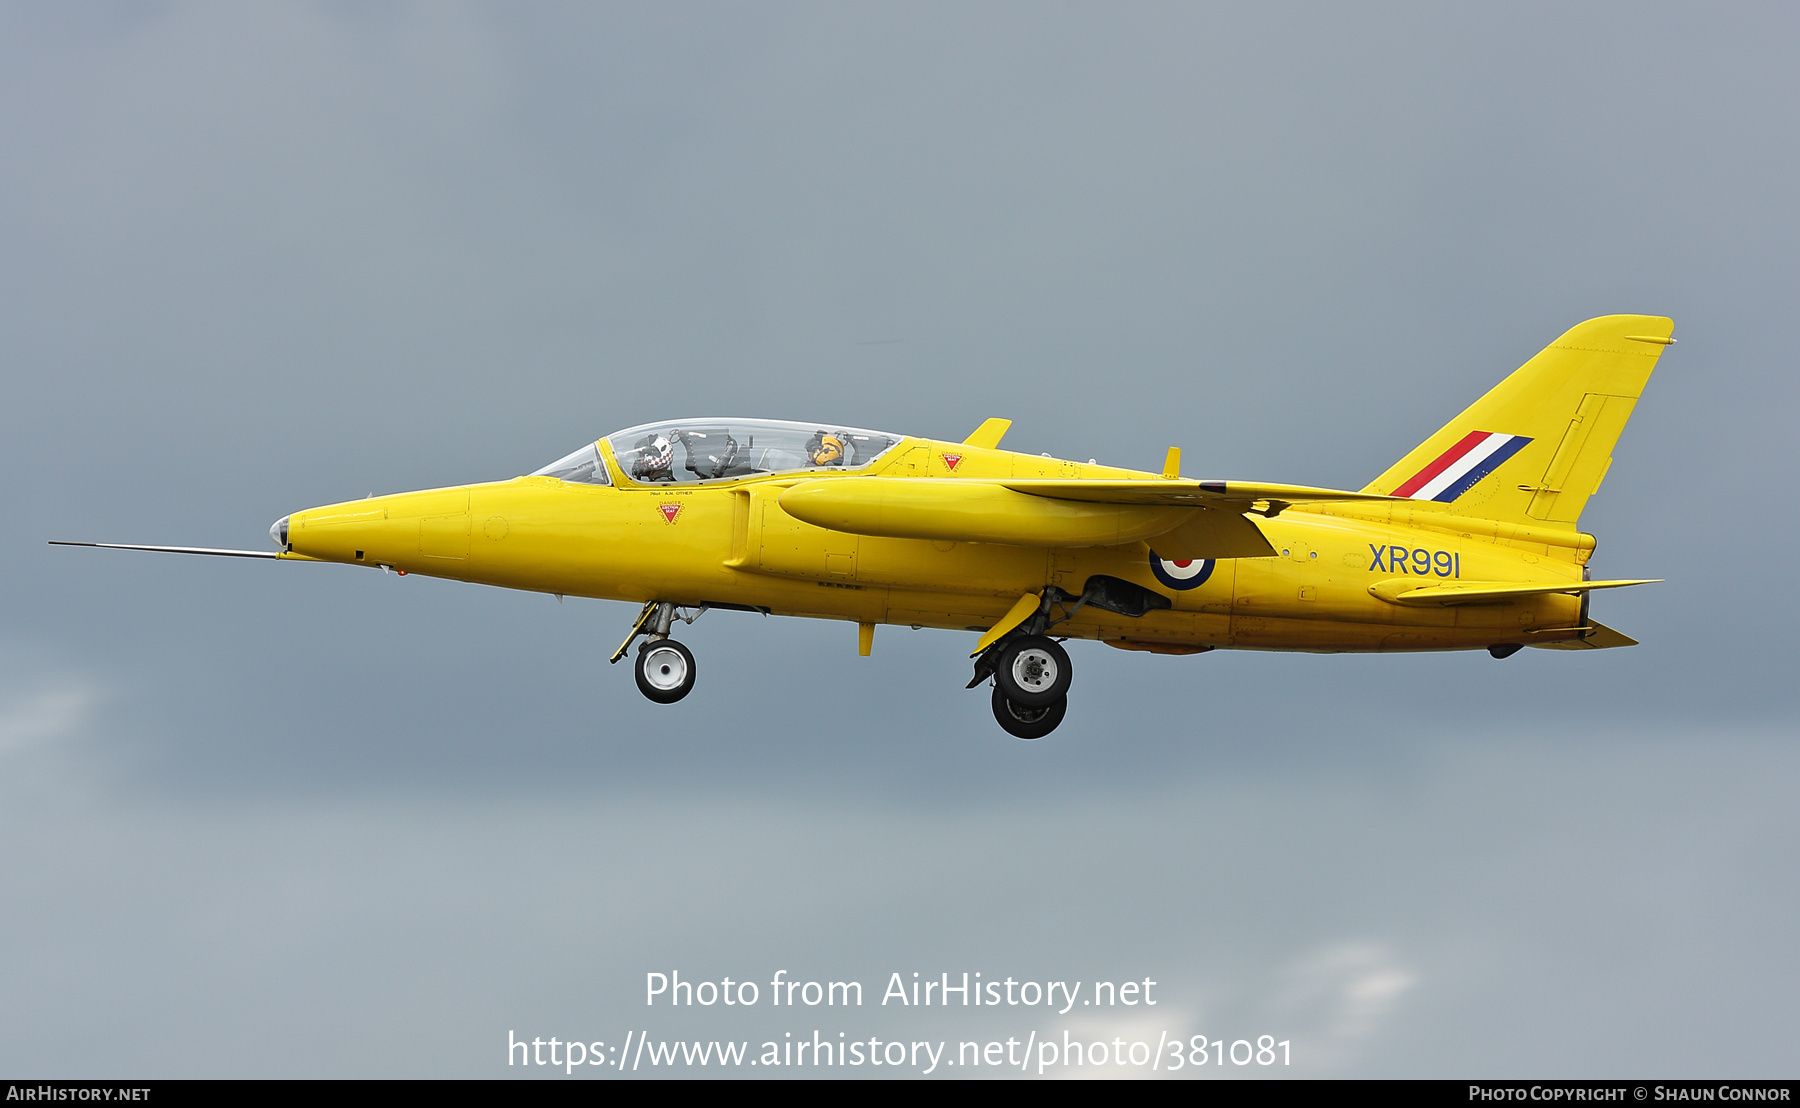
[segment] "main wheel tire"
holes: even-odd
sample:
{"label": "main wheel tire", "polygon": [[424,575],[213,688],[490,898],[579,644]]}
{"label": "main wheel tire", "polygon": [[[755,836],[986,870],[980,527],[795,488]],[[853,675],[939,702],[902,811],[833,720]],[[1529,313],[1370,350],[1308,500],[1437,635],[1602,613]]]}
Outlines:
{"label": "main wheel tire", "polygon": [[1001,653],[995,673],[997,687],[1015,704],[1028,708],[1045,707],[1066,697],[1072,680],[1072,667],[1066,651],[1055,640],[1042,636],[1025,636],[1008,645]]}
{"label": "main wheel tire", "polygon": [[1063,720],[1067,707],[1067,697],[1060,698],[1045,706],[1037,707],[1025,707],[1012,702],[997,685],[992,694],[992,710],[997,721],[1003,730],[1017,738],[1028,740],[1040,738],[1052,732]]}
{"label": "main wheel tire", "polygon": [[657,703],[669,704],[680,700],[692,690],[695,679],[695,663],[692,653],[682,644],[670,638],[645,643],[639,650],[634,669],[638,687],[645,697]]}

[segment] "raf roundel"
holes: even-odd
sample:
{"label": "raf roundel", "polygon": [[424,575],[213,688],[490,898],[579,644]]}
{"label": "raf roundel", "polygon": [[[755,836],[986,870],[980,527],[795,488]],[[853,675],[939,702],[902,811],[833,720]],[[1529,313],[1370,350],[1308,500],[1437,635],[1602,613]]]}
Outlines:
{"label": "raf roundel", "polygon": [[1169,588],[1179,591],[1191,590],[1205,583],[1212,574],[1215,563],[1215,559],[1169,560],[1160,557],[1152,550],[1149,556],[1150,568],[1157,581]]}

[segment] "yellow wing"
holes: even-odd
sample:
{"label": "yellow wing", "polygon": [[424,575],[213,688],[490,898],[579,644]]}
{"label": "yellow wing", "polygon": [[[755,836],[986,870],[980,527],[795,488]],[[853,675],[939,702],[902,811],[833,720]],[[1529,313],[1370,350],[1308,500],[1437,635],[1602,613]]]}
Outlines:
{"label": "yellow wing", "polygon": [[[1181,480],[1168,475],[1165,479],[1000,481],[1008,490],[1050,500],[1125,506],[1188,506],[1196,509],[1162,533],[1145,536],[1160,557],[1179,559],[1268,557],[1276,553],[1258,526],[1243,513],[1256,511],[1272,516],[1297,503],[1340,501],[1376,501],[1392,499],[1384,495],[1272,483]],[[1173,450],[1165,470],[1172,475],[1180,461]]]}
{"label": "yellow wing", "polygon": [[968,480],[929,478],[845,477],[804,480],[780,495],[781,508],[797,519],[836,531],[877,536],[1067,548],[1118,545],[1153,539],[1158,554],[1170,558],[1270,556],[1274,550],[1245,512],[1260,506],[1271,515],[1293,503],[1326,500],[1386,500],[1385,496],[1278,484],[1168,480]]}
{"label": "yellow wing", "polygon": [[1382,501],[1395,499],[1387,495],[1365,491],[1356,492],[1274,483],[1169,479],[1073,480],[1002,480],[995,483],[1015,491],[1041,497],[1097,503],[1145,505],[1188,505],[1248,510],[1260,503],[1269,504],[1274,512],[1296,503],[1340,501]]}

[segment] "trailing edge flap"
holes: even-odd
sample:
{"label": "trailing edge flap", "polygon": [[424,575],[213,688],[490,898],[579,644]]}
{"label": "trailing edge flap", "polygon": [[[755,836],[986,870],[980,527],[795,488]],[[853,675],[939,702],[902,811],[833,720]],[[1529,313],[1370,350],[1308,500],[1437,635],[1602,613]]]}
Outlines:
{"label": "trailing edge flap", "polygon": [[1590,621],[1588,634],[1584,638],[1571,640],[1530,644],[1534,647],[1548,649],[1598,649],[1635,646],[1639,642],[1626,635],[1603,625]]}
{"label": "trailing edge flap", "polygon": [[1379,599],[1399,605],[1413,607],[1434,607],[1476,604],[1496,604],[1537,595],[1580,592],[1650,583],[1656,583],[1655,579],[1598,581],[1577,581],[1558,583],[1459,582],[1451,584],[1418,584],[1417,579],[1391,578],[1370,586],[1368,591]]}
{"label": "trailing edge flap", "polygon": [[1245,515],[1225,508],[1200,508],[1192,513],[1190,519],[1167,533],[1146,540],[1159,557],[1176,560],[1267,557],[1275,555],[1275,550],[1257,525]]}
{"label": "trailing edge flap", "polygon": [[1395,499],[1381,494],[1324,489],[1305,486],[1254,482],[1151,479],[1094,480],[1014,480],[998,482],[1012,491],[1053,499],[1124,505],[1185,505],[1226,508],[1241,512],[1263,502],[1276,510],[1298,503],[1334,501],[1385,501]]}

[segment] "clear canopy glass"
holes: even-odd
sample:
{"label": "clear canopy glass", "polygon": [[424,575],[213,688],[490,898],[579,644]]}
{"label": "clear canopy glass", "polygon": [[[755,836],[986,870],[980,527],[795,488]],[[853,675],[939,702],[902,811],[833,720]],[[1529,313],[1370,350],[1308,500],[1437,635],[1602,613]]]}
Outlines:
{"label": "clear canopy glass", "polygon": [[599,455],[596,443],[589,443],[563,458],[533,473],[532,476],[550,476],[569,482],[602,485],[611,485],[611,478]]}
{"label": "clear canopy glass", "polygon": [[854,469],[868,465],[900,441],[900,435],[834,425],[753,419],[708,418],[639,426],[614,433],[606,439],[623,473],[634,481],[650,483],[691,483],[807,469]]}

